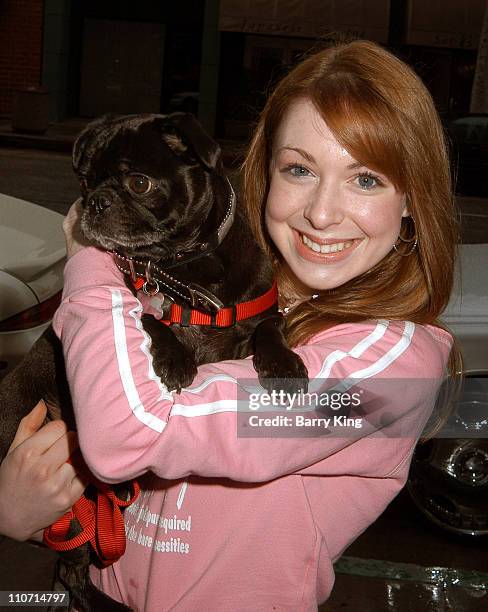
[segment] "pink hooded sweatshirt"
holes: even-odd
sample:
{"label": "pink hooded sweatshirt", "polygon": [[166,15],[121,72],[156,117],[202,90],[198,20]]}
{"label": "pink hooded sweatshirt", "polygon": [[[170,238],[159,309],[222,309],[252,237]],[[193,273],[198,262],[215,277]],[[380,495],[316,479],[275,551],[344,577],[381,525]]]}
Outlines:
{"label": "pink hooded sweatshirt", "polygon": [[[405,322],[380,320],[339,325],[318,334],[297,350],[307,366],[313,389],[314,377],[321,391],[340,382],[351,393],[363,386],[370,401],[353,409],[361,424],[351,418],[348,423],[319,424],[314,433],[301,434],[308,426],[260,425],[257,419],[271,416],[263,408],[238,414],[238,406],[249,401],[249,383],[258,384],[251,358],[202,365],[192,385],[178,394],[167,389],[153,370],[148,337],[141,326],[142,303],[131,294],[109,255],[90,246],[67,261],[63,300],[53,324],[63,344],[82,452],[95,477],[113,483],[139,477],[143,489],[139,499],[125,511],[127,551],[119,561],[104,570],[91,569],[93,584],[115,599],[139,611],[192,612],[197,609],[217,612],[312,611],[329,596],[334,582],[333,564],[343,552],[384,510],[405,484],[412,452],[432,409],[444,373],[453,338],[442,329]],[[297,414],[310,415],[294,410],[282,412],[293,421]]]}

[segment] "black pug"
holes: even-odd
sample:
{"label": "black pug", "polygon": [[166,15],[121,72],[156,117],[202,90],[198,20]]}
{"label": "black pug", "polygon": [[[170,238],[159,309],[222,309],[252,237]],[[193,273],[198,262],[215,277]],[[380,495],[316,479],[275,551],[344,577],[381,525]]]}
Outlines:
{"label": "black pug", "polygon": [[[253,362],[262,383],[268,389],[274,388],[272,379],[290,379],[282,385],[289,391],[307,387],[307,370],[300,358],[287,347],[283,334],[283,320],[277,309],[276,297],[272,290],[273,271],[269,261],[256,242],[224,172],[220,148],[206,133],[192,115],[178,113],[169,116],[147,115],[104,117],[89,124],[76,141],[73,153],[73,166],[82,187],[81,231],[90,242],[113,253],[115,262],[127,275],[127,285],[136,293],[136,287],[152,297],[166,319],[174,315],[175,305],[180,306],[178,322],[169,326],[148,315],[143,315],[143,326],[151,337],[154,369],[168,388],[179,390],[192,382],[199,364],[254,355]],[[21,418],[42,398],[49,402],[49,418],[63,418],[72,429],[75,425],[60,343],[50,327],[18,367],[5,378],[0,386],[1,427],[0,432],[0,459],[5,456]],[[125,609],[122,605],[102,600],[90,585],[87,571],[89,562],[96,562],[87,544],[73,551],[61,553],[56,570],[55,588],[70,590],[71,604],[79,611]],[[240,304],[261,298],[257,308],[261,312],[240,321]],[[73,520],[70,535],[78,534],[80,526]],[[118,493],[123,500],[129,489],[121,484]],[[194,325],[195,316],[205,319],[206,325]]]}

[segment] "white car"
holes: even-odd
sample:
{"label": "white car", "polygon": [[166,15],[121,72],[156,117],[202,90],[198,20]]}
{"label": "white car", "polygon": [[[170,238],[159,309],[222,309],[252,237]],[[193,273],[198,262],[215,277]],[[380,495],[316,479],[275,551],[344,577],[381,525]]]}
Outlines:
{"label": "white car", "polygon": [[33,343],[49,325],[60,300],[63,283],[63,271],[66,254],[64,236],[62,229],[63,215],[32,203],[0,193],[0,377],[4,375],[18,363]]}
{"label": "white car", "polygon": [[449,304],[442,318],[460,341],[465,360],[464,369],[466,375],[488,375],[488,244],[467,244],[461,245],[454,286]]}

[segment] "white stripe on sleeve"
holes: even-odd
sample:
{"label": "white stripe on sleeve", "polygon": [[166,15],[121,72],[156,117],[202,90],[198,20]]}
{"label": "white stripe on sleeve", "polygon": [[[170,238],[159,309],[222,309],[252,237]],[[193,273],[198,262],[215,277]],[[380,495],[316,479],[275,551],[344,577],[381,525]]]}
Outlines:
{"label": "white stripe on sleeve", "polygon": [[[112,315],[116,356],[121,382],[130,408],[137,419],[152,429],[160,433],[164,430],[166,422],[158,417],[147,412],[140,399],[131,369],[127,346],[125,325],[123,313],[123,302],[122,293],[118,290],[111,290],[112,298]],[[168,397],[167,390],[158,379],[152,367],[152,357],[149,352],[150,338],[143,329],[140,321],[134,314],[143,308],[138,301],[138,306],[130,312],[143,336],[143,341],[140,348],[148,360],[148,377],[156,382],[162,393],[161,398]]]}
{"label": "white stripe on sleeve", "polygon": [[[349,357],[359,358],[363,353],[376,343],[381,340],[389,326],[389,322],[385,320],[379,320],[374,330],[359,342],[348,352],[337,350],[328,355],[315,379],[316,385],[311,381],[309,387],[309,392],[313,391],[312,386],[317,390],[323,386],[323,379],[328,377],[333,366],[344,358]],[[170,414],[187,417],[205,416],[221,412],[237,412],[239,403],[235,400],[220,400],[212,402],[197,404],[191,406],[175,403]],[[376,362],[364,370],[373,372],[376,367],[379,373],[406,349],[398,350],[395,354],[395,346]],[[231,377],[215,375],[202,382],[194,391],[203,389],[212,382],[223,381],[238,382]],[[403,346],[404,340],[403,335],[397,346]]]}
{"label": "white stripe on sleeve", "polygon": [[[315,378],[317,379],[328,378],[331,370],[334,365],[343,359],[347,357],[359,358],[366,351],[382,338],[388,329],[389,322],[386,320],[378,320],[377,324],[374,330],[354,346],[350,351],[346,352],[341,350],[337,350],[330,354],[324,362],[321,369]],[[320,379],[317,384],[320,386]]]}
{"label": "white stripe on sleeve", "polygon": [[373,377],[385,370],[389,366],[406,350],[411,343],[415,328],[415,324],[406,320],[401,337],[393,347],[378,360],[366,368],[351,373],[346,380],[342,381],[329,391],[345,392],[362,380]]}

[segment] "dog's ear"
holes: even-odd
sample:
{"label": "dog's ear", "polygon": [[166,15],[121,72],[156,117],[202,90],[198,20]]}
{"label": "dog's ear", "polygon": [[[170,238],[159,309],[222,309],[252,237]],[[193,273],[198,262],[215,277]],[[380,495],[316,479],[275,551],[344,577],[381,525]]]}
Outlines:
{"label": "dog's ear", "polygon": [[[209,169],[219,172],[223,172],[223,167],[221,151],[220,147],[216,141],[210,137],[203,127],[192,114],[186,113],[173,113],[165,117],[164,125],[166,129],[174,128],[176,135],[180,137],[183,145],[189,148],[201,163]],[[183,150],[181,144],[174,146],[179,147],[180,151],[172,147],[177,153]],[[172,146],[170,141],[168,146]]]}

